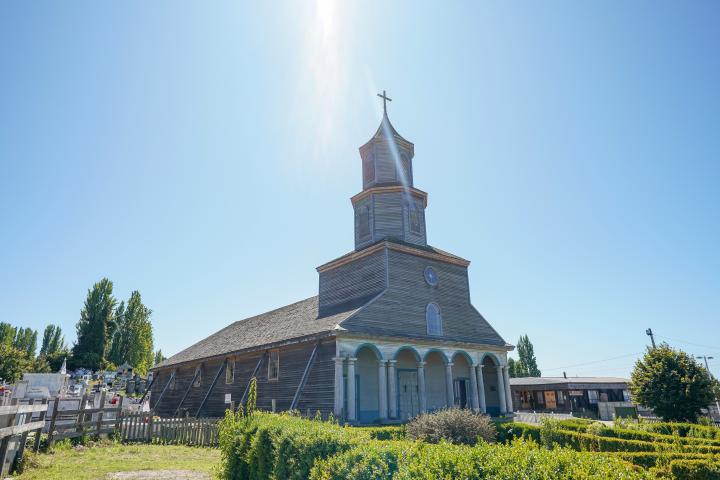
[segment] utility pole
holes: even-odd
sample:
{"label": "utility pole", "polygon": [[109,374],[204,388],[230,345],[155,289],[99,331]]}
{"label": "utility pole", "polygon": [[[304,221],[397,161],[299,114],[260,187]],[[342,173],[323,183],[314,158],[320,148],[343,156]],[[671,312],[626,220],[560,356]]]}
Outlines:
{"label": "utility pole", "polygon": [[654,340],[654,335],[651,328],[647,328],[649,329],[646,329],[646,333],[651,339],[653,349],[656,348],[655,339]]}
{"label": "utility pole", "polygon": [[[713,378],[713,376],[709,368],[708,361],[714,359],[714,357],[705,355],[699,355],[695,358],[702,359],[703,359],[705,363],[706,369],[711,378]],[[719,403],[717,396],[716,398],[716,408],[718,409],[718,413],[720,416],[720,401]]]}

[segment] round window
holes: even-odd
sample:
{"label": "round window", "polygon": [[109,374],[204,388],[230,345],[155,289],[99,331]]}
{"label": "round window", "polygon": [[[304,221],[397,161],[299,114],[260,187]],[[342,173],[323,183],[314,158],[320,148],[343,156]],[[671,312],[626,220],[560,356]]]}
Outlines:
{"label": "round window", "polygon": [[438,278],[437,274],[433,268],[429,266],[425,268],[424,273],[424,277],[426,282],[431,286],[436,286],[438,282]]}

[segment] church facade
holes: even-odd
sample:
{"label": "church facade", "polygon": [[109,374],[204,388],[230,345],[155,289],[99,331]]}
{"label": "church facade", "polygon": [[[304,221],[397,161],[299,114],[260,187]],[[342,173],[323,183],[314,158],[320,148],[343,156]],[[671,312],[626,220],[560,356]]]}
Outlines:
{"label": "church facade", "polygon": [[355,424],[404,422],[422,412],[451,407],[467,408],[497,416],[513,410],[506,356],[511,348],[470,302],[468,271],[469,261],[428,245],[425,215],[429,195],[413,186],[414,145],[399,135],[390,122],[385,109],[381,125],[361,150],[363,189],[351,199],[354,212],[355,250],[318,267],[319,295],[233,324],[153,367],[151,406],[161,416],[183,415],[221,416],[225,408],[246,402],[251,377],[257,380],[258,408],[277,411],[296,409],[304,414],[329,413]]}

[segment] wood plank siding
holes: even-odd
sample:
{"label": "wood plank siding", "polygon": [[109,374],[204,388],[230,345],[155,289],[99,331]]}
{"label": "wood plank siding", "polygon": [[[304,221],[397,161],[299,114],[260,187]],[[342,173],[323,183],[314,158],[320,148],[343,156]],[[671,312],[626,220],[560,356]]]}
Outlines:
{"label": "wood plank siding", "polygon": [[[387,249],[388,261],[388,287],[381,296],[340,324],[346,331],[397,337],[421,338],[441,340],[448,340],[504,346],[505,342],[470,303],[467,267],[426,257],[392,249]],[[431,336],[427,334],[426,307],[432,301],[439,305],[442,318],[442,336]],[[437,272],[438,284],[434,288],[425,282],[423,271],[429,265]]]}
{"label": "wood plank siding", "polygon": [[[229,393],[236,406],[240,401],[260,358],[264,358],[257,375],[257,407],[264,410],[271,410],[274,398],[276,411],[288,410],[317,340],[279,347],[279,380],[269,380],[266,350],[262,350],[203,361],[199,360],[176,366],[171,366],[154,372],[158,376],[151,389],[151,406],[161,417],[172,417],[186,392],[188,393],[181,407],[180,416],[186,411],[194,417],[218,370],[225,361],[234,361],[235,372],[233,382],[228,384],[224,372],[219,378],[199,415],[209,417],[222,416],[226,408],[225,395]],[[314,413],[318,409],[325,415],[332,411],[334,394],[333,386],[335,338],[326,338],[321,340],[304,388],[299,397],[298,409],[304,412],[309,409]],[[167,389],[159,405],[153,403],[167,383],[174,369],[175,373],[174,385]],[[199,386],[191,386],[197,365],[202,365]]]}
{"label": "wood plank siding", "polygon": [[360,306],[383,291],[387,285],[386,253],[382,249],[356,261],[322,273],[319,278],[319,307],[321,316],[328,314],[336,308],[348,305]]}

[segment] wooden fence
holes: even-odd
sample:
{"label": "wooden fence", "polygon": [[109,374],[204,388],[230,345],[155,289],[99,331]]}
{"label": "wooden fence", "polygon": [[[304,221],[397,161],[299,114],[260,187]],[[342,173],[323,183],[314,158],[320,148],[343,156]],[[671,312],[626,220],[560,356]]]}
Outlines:
{"label": "wooden fence", "polygon": [[214,447],[218,445],[218,418],[164,418],[154,417],[153,412],[123,413],[118,431],[121,439],[125,441],[135,441],[165,444],[179,444],[197,446]]}
{"label": "wooden fence", "polygon": [[[15,398],[10,405],[0,406],[0,478],[8,474],[14,463],[22,460],[28,435],[33,431],[35,435],[33,447],[36,453],[39,449],[42,430],[45,424],[45,417],[48,406],[46,401],[37,404],[33,401],[28,404],[19,405]],[[33,416],[38,418],[33,422]]]}
{"label": "wooden fence", "polygon": [[122,417],[122,396],[117,404],[109,407],[105,403],[105,392],[102,392],[99,403],[100,407],[96,408],[87,408],[88,402],[88,394],[83,396],[77,409],[60,410],[59,402],[55,402],[48,429],[48,445],[50,446],[55,442],[67,438],[72,438],[87,435],[95,435],[108,434],[119,428]]}
{"label": "wooden fence", "polygon": [[218,418],[161,418],[154,416],[154,412],[133,412],[123,411],[122,396],[116,404],[106,405],[103,391],[96,408],[88,404],[89,399],[87,395],[83,396],[76,408],[63,410],[57,400],[53,402],[52,413],[48,415],[49,405],[46,399],[41,403],[19,404],[16,398],[12,400],[12,405],[0,406],[0,479],[9,472],[15,462],[21,461],[29,433],[35,433],[33,448],[38,452],[42,431],[47,432],[47,446],[63,439],[92,435],[110,434],[116,431],[122,441],[214,447],[218,446]]}

